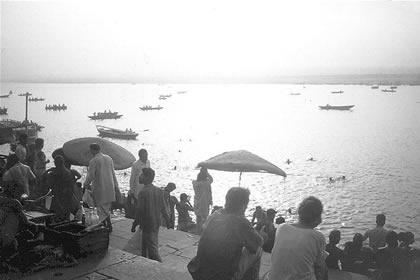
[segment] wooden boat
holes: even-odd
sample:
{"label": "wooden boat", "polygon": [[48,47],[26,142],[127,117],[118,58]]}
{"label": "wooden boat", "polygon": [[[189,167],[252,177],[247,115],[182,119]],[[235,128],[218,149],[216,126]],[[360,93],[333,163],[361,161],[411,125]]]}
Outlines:
{"label": "wooden boat", "polygon": [[380,87],[378,85],[375,85],[371,86],[371,89],[378,89]]}
{"label": "wooden boat", "polygon": [[31,96],[32,94],[28,92],[20,94],[17,95],[19,96]]}
{"label": "wooden boat", "polygon": [[0,115],[6,115],[7,113],[8,108],[4,107],[0,107]]}
{"label": "wooden boat", "polygon": [[173,95],[169,94],[167,95],[159,95],[159,100],[165,100]]}
{"label": "wooden boat", "polygon": [[153,110],[159,110],[163,109],[163,107],[159,105],[155,107],[148,105],[144,105],[146,106],[139,107],[140,109],[144,111]]}
{"label": "wooden boat", "polygon": [[28,98],[29,103],[30,102],[34,102],[43,101],[46,99],[44,98],[42,98],[32,97],[33,98]]}
{"label": "wooden boat", "polygon": [[52,110],[54,111],[67,110],[67,106],[64,104],[60,105],[55,104],[51,105],[47,105],[45,106],[45,110]]}
{"label": "wooden boat", "polygon": [[339,91],[333,91],[330,93],[335,94],[341,94],[345,92],[341,90]]}
{"label": "wooden boat", "polygon": [[107,111],[109,112],[103,111],[105,112],[95,112],[92,116],[88,116],[90,119],[95,120],[112,119],[118,119],[122,117],[123,115],[117,113],[119,112],[115,112]]}
{"label": "wooden boat", "polygon": [[397,86],[391,86],[390,89],[397,89]]}
{"label": "wooden boat", "polygon": [[336,106],[330,105],[328,104],[324,106],[320,106],[318,107],[322,110],[348,110],[352,109],[355,105],[350,105]]}
{"label": "wooden boat", "polygon": [[396,92],[395,89],[383,89],[382,92],[388,92],[392,93]]}
{"label": "wooden boat", "polygon": [[97,131],[99,132],[99,136],[104,137],[116,138],[123,139],[137,139],[135,138],[139,135],[135,131],[131,131],[131,129],[121,130],[99,125],[96,125]]}

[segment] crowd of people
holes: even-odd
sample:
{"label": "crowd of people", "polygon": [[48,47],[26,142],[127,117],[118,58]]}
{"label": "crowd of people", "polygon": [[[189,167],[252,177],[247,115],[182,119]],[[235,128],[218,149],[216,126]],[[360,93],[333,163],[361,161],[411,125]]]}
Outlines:
{"label": "crowd of people", "polygon": [[[377,226],[363,234],[356,233],[352,241],[346,242],[340,249],[341,231],[335,230],[330,231],[328,244],[323,235],[315,229],[322,221],[323,204],[318,198],[311,196],[304,199],[297,208],[298,222],[286,224],[285,217],[277,216],[277,210],[270,208],[265,211],[261,206],[257,206],[250,222],[245,215],[251,195],[248,189],[236,187],[227,190],[224,207],[213,205],[212,188],[213,178],[206,168],[201,168],[197,176],[192,182],[194,197],[191,205],[189,195],[181,192],[179,199],[172,194],[177,185],[170,181],[163,189],[154,185],[155,173],[148,158],[148,150],[140,149],[138,153],[139,158],[131,167],[128,196],[123,202],[112,158],[102,153],[100,144],[91,143],[89,147],[92,156],[83,185],[77,181],[83,177],[73,169],[63,153],[57,151],[52,155],[55,167],[46,169],[48,161],[43,151],[44,141],[38,137],[33,145],[28,145],[26,135],[22,134],[2,168],[0,207],[1,247],[0,260],[27,246],[28,240],[35,237],[37,233],[45,229],[45,225],[30,223],[22,211],[23,205],[49,193],[53,195],[50,210],[54,212],[56,221],[83,220],[83,207],[80,202],[90,195],[99,217],[99,222],[112,231],[110,214],[115,203],[124,203],[126,217],[133,219],[131,232],[141,231],[141,256],[162,262],[159,252],[158,237],[160,226],[200,234],[197,255],[190,262],[187,267],[194,280],[203,279],[259,279],[259,270],[262,252],[271,253],[271,267],[266,279],[328,279],[328,268],[364,274],[384,279],[410,279],[410,268],[414,255],[411,245],[414,241],[414,235],[410,232],[398,233],[384,229],[386,218],[383,214],[378,215],[376,221]],[[190,213],[196,214],[194,222]],[[364,240],[368,240],[368,245],[364,246]]]}

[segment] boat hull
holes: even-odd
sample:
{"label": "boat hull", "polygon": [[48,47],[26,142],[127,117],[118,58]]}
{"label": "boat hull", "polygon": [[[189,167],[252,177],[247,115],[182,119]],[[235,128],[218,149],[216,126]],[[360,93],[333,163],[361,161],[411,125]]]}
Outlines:
{"label": "boat hull", "polygon": [[98,125],[96,126],[98,133],[99,131],[99,136],[103,137],[116,138],[121,139],[125,139],[129,140],[131,139],[135,140],[138,135],[139,134],[135,132],[130,130],[131,131],[125,130],[127,131],[112,128]]}
{"label": "boat hull", "polygon": [[99,136],[103,137],[112,138],[122,139],[131,140],[135,140],[137,138],[138,134],[129,135],[117,134],[107,132],[98,130],[99,134]]}
{"label": "boat hull", "polygon": [[113,116],[87,116],[91,119],[94,120],[98,120],[113,119],[118,119],[122,117],[124,115],[115,115]]}
{"label": "boat hull", "polygon": [[320,106],[318,107],[322,110],[348,110],[352,109],[355,105],[338,106],[335,106],[327,105],[325,106]]}

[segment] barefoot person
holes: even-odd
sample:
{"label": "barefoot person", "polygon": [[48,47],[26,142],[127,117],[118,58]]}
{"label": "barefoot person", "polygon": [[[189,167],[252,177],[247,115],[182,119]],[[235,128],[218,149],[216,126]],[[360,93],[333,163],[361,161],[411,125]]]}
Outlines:
{"label": "barefoot person", "polygon": [[138,224],[142,232],[142,256],[157,261],[162,262],[158,249],[158,235],[161,222],[161,217],[163,217],[167,225],[169,224],[169,219],[166,207],[165,206],[163,190],[153,185],[155,174],[154,170],[150,168],[144,168],[139,179],[140,183],[144,185],[144,188],[140,191],[138,199],[138,206],[135,220],[132,225],[131,231],[134,233]]}
{"label": "barefoot person", "polygon": [[212,176],[208,172],[206,168],[202,168],[197,176],[197,180],[193,181],[193,187],[195,195],[194,196],[194,208],[196,216],[197,228],[198,233],[201,233],[203,224],[207,218],[209,214],[209,207],[213,204],[212,199],[212,194],[211,185],[213,181]]}
{"label": "barefoot person", "polygon": [[100,145],[96,143],[90,144],[90,152],[95,156],[89,161],[88,173],[84,183],[84,187],[92,189],[95,203],[97,208],[100,221],[105,221],[106,226],[112,231],[112,226],[110,218],[110,212],[112,203],[116,200],[115,189],[118,188],[118,184],[115,173],[113,161],[111,157],[102,153]]}

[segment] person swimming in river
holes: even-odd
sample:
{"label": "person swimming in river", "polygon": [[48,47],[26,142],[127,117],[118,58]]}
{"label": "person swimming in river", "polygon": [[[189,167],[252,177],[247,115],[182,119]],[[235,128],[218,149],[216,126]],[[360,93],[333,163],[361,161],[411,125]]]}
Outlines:
{"label": "person swimming in river", "polygon": [[337,181],[345,181],[346,179],[347,178],[343,175],[344,176],[336,177],[338,178],[329,177],[329,183],[333,183]]}
{"label": "person swimming in river", "polygon": [[286,162],[288,164],[292,163],[293,162],[289,159],[287,159]]}
{"label": "person swimming in river", "polygon": [[307,160],[310,161],[314,161],[316,160],[312,157],[311,157]]}

